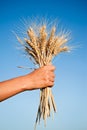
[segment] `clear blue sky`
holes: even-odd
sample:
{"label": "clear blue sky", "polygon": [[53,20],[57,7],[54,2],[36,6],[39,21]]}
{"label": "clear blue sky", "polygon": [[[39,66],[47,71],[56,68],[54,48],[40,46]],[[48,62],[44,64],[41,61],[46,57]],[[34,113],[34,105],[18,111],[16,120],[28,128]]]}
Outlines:
{"label": "clear blue sky", "polygon": [[[70,44],[78,47],[70,53],[66,54],[62,54],[57,57],[54,61],[54,65],[56,66],[56,73],[55,71],[56,76],[55,85],[53,91],[58,111],[54,116],[54,120],[52,120],[52,117],[47,120],[47,126],[48,127],[44,128],[43,121],[37,128],[37,130],[49,130],[47,129],[54,130],[87,130],[87,1],[85,0],[31,0],[33,1],[27,0],[0,0],[0,81],[1,81],[28,73],[28,70],[20,69],[17,68],[18,65],[28,66],[32,66],[31,62],[23,56],[21,51],[17,49],[18,43],[15,37],[11,31],[20,25],[20,19],[23,18],[27,19],[28,17],[35,16],[47,16],[47,18],[51,17],[59,19],[61,25],[68,29],[72,30],[72,40]],[[0,104],[0,130],[33,130],[33,126],[35,121],[37,109],[39,102],[39,90],[35,91],[25,92],[15,96],[1,103]]]}

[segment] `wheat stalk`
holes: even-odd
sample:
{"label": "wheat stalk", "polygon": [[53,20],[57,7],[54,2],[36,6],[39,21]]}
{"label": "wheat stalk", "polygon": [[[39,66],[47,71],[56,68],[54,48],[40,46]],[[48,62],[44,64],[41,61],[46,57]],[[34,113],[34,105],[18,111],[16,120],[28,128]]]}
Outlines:
{"label": "wheat stalk", "polygon": [[[33,27],[28,28],[27,32],[28,38],[24,38],[25,42],[25,50],[28,54],[29,55],[35,60],[36,64],[38,64],[40,68],[41,67],[48,64],[48,63],[52,62],[52,60],[54,57],[55,56],[62,52],[70,50],[69,49],[69,47],[65,45],[68,41],[67,35],[66,38],[63,33],[61,36],[56,35],[55,33],[57,28],[53,26],[50,32],[50,35],[48,31],[47,33],[47,27],[44,23],[44,25],[38,26],[39,33],[37,34],[39,35],[36,35],[36,31],[38,31],[33,28]],[[40,122],[41,118],[44,120],[45,125],[46,125],[46,121],[47,117],[49,117],[51,115],[51,111],[52,111],[56,112],[57,110],[56,105],[54,100],[54,96],[53,96],[51,88],[49,88],[49,85],[48,87],[40,90],[40,103],[38,109],[35,125],[36,127],[36,124]],[[22,43],[22,41],[17,37],[18,41]]]}

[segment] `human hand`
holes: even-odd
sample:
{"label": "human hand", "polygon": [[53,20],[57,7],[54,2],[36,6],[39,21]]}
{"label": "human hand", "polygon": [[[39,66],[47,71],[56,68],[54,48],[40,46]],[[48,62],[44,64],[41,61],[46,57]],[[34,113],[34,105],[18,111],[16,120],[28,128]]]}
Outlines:
{"label": "human hand", "polygon": [[30,90],[44,88],[50,86],[48,87],[52,87],[54,84],[55,74],[54,73],[55,67],[53,65],[49,64],[50,65],[47,65],[35,70],[29,74],[27,75],[26,76],[26,80],[27,78],[26,83],[26,90]]}

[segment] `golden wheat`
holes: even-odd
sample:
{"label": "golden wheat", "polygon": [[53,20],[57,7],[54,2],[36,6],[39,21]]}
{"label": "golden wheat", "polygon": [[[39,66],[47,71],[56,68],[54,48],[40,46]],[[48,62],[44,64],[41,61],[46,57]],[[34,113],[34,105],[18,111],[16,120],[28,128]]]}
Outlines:
{"label": "golden wheat", "polygon": [[[28,38],[24,38],[25,42],[25,50],[28,54],[29,55],[35,60],[36,64],[40,65],[38,66],[40,67],[45,65],[51,62],[54,57],[55,56],[61,52],[68,51],[70,47],[66,46],[65,45],[66,42],[67,44],[68,38],[64,36],[64,34],[60,36],[59,36],[55,34],[56,30],[56,27],[52,27],[51,32],[50,30],[50,35],[47,31],[47,27],[44,23],[44,25],[38,26],[39,33],[37,34],[39,35],[36,35],[36,31],[33,27],[28,28],[27,32]],[[46,123],[46,119],[51,115],[51,111],[57,112],[55,111],[57,111],[56,106],[54,99],[54,97],[52,93],[51,88],[49,88],[49,85],[48,87],[40,90],[40,103],[38,109],[36,120],[36,124],[35,125],[39,122],[40,122],[41,118],[43,118],[45,125]],[[20,41],[18,42],[23,42],[20,40],[21,39],[17,37],[17,39]]]}

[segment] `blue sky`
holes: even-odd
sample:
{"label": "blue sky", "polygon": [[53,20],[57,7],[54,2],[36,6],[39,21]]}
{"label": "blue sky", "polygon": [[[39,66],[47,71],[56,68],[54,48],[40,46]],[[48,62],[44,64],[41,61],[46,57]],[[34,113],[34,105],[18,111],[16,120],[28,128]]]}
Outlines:
{"label": "blue sky", "polygon": [[[19,65],[27,66],[31,67],[32,63],[28,59],[23,56],[21,51],[17,49],[19,45],[12,31],[15,30],[19,31],[15,28],[22,25],[20,19],[23,18],[28,19],[28,17],[37,16],[42,17],[40,16],[44,16],[49,19],[50,17],[54,19],[56,18],[60,21],[60,25],[62,25],[67,29],[71,30],[72,34],[71,33],[72,39],[69,44],[77,48],[69,53],[65,54],[61,54],[55,59],[53,63],[56,67],[55,73],[56,75],[55,86],[52,88],[57,106],[58,112],[54,116],[54,120],[52,120],[52,117],[47,120],[47,125],[45,129],[42,120],[41,124],[36,128],[39,130],[49,130],[47,129],[54,130],[52,129],[59,130],[87,130],[87,67],[86,69],[87,63],[87,0],[36,0],[38,1],[32,0],[33,1],[28,0],[24,0],[20,1],[16,0],[9,0],[5,1],[5,0],[0,1],[0,81],[26,74],[30,71],[16,68]],[[33,130],[33,126],[35,121],[37,109],[39,102],[39,90],[34,91],[30,91],[19,94],[5,101],[0,103],[0,130],[29,130],[29,129]]]}

